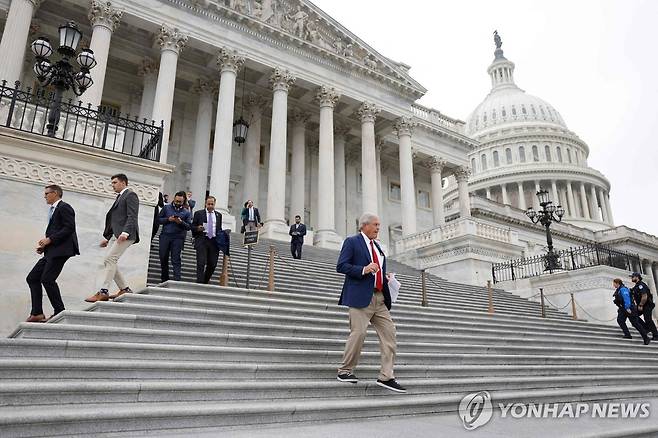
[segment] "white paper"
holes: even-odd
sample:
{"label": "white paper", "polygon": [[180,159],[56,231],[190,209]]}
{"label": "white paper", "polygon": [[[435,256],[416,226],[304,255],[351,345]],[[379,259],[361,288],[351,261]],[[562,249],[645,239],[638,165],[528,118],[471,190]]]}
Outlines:
{"label": "white paper", "polygon": [[388,277],[388,285],[391,298],[391,300],[394,304],[397,300],[397,299],[401,285],[401,283],[395,278],[395,274],[394,273],[390,273],[387,277]]}

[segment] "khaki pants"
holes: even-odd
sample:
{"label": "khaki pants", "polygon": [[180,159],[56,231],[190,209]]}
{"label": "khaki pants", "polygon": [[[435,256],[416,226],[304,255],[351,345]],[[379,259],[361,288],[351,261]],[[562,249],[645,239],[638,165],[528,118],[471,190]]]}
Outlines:
{"label": "khaki pants", "polygon": [[104,261],[103,276],[104,280],[101,289],[109,290],[112,280],[116,283],[120,290],[128,287],[128,286],[123,276],[119,271],[117,265],[118,261],[123,254],[134,242],[134,240],[127,240],[123,241],[113,240]]}
{"label": "khaki pants", "polygon": [[379,338],[381,358],[381,367],[378,379],[385,381],[394,378],[393,368],[396,352],[396,328],[388,310],[385,305],[383,293],[375,292],[369,305],[365,308],[349,308],[350,334],[346,343],[342,365],[338,370],[338,374],[350,372],[357,366],[369,323],[373,325]]}
{"label": "khaki pants", "polygon": [[257,231],[258,229],[258,224],[254,221],[249,221],[245,226],[245,231]]}

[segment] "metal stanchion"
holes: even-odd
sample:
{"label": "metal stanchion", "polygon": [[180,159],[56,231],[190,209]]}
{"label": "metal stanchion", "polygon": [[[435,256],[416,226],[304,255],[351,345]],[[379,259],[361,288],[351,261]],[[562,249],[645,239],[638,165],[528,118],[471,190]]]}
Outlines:
{"label": "metal stanchion", "polygon": [[541,317],[544,318],[546,317],[545,312],[545,306],[544,299],[543,288],[540,288],[540,293],[541,311]]}
{"label": "metal stanchion", "polygon": [[250,272],[251,262],[252,248],[252,244],[247,247],[248,254],[247,252],[247,259],[246,280],[246,289],[250,289]]}
{"label": "metal stanchion", "polygon": [[421,270],[421,291],[422,293],[421,306],[426,307],[428,306],[427,298],[426,283],[426,274],[424,269],[422,272]]}
{"label": "metal stanchion", "polygon": [[269,264],[268,285],[268,291],[273,292],[274,290],[274,258],[275,250],[274,246],[270,246],[269,253]]}
{"label": "metal stanchion", "polygon": [[572,317],[575,321],[577,319],[576,306],[576,305],[573,293],[571,293],[570,296],[571,296],[572,312]]}
{"label": "metal stanchion", "polygon": [[491,285],[491,280],[487,280],[488,298],[488,313],[493,315],[494,311],[493,296],[493,291]]}
{"label": "metal stanchion", "polygon": [[222,267],[222,272],[220,278],[220,286],[227,286],[228,284],[228,256],[224,254],[223,256]]}

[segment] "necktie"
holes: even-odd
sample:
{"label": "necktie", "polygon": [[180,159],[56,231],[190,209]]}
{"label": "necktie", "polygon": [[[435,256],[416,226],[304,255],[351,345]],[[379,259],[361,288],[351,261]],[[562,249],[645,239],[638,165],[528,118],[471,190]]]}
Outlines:
{"label": "necktie", "polygon": [[375,275],[376,277],[375,287],[378,291],[382,291],[383,289],[383,279],[381,266],[375,249],[373,241],[371,239],[370,243],[373,262],[377,264],[379,268],[379,269]]}
{"label": "necktie", "polygon": [[48,222],[50,222],[55,209],[54,205],[51,205],[48,214]]}
{"label": "necktie", "polygon": [[208,238],[213,238],[215,234],[214,216],[214,212],[212,212],[208,214],[207,228],[207,234]]}
{"label": "necktie", "polygon": [[112,209],[116,206],[121,195],[121,193],[117,194],[116,198],[111,208]]}

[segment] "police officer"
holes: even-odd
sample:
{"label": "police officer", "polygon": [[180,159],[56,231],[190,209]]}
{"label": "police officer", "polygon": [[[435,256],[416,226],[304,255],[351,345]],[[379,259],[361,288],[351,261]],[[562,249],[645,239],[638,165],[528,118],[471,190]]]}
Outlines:
{"label": "police officer", "polygon": [[649,344],[650,340],[647,335],[647,332],[642,322],[637,315],[637,310],[632,298],[629,290],[623,283],[621,279],[618,278],[613,280],[613,286],[615,287],[615,291],[613,295],[613,299],[618,308],[618,314],[617,321],[624,334],[624,338],[632,338],[626,324],[626,319],[630,320],[632,325],[636,328],[642,337],[645,345]]}
{"label": "police officer", "polygon": [[652,312],[655,306],[651,291],[645,282],[642,281],[641,273],[633,272],[630,276],[634,285],[631,289],[632,294],[637,307],[638,315],[643,317],[644,321],[643,322],[647,331],[652,333],[653,339],[658,340],[658,330],[652,318]]}

